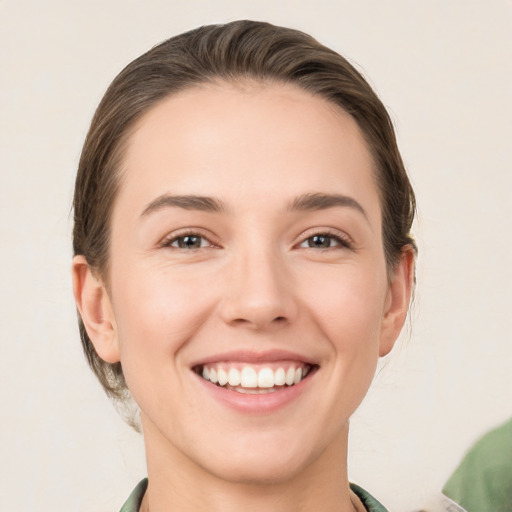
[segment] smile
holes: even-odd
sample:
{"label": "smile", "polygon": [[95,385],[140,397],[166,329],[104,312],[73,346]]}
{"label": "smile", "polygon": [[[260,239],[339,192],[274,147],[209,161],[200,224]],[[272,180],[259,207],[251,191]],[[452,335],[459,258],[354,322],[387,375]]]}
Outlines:
{"label": "smile", "polygon": [[313,369],[314,365],[296,362],[292,363],[283,364],[255,365],[246,364],[223,363],[207,364],[196,368],[196,372],[205,380],[220,387],[244,394],[263,394],[272,393],[298,384],[308,376]]}

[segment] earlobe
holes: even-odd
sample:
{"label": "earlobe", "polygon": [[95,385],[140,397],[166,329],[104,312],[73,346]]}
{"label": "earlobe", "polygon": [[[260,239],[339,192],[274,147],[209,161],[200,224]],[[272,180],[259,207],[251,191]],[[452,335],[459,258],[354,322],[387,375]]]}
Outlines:
{"label": "earlobe", "polygon": [[406,246],[402,251],[399,261],[390,280],[386,302],[379,349],[379,356],[385,356],[390,352],[401,331],[406,319],[414,283],[415,252],[412,246]]}
{"label": "earlobe", "polygon": [[110,298],[103,282],[94,275],[84,256],[78,255],[73,258],[72,268],[73,290],[77,307],[88,335],[99,357],[109,363],[120,362],[120,353],[116,326]]}

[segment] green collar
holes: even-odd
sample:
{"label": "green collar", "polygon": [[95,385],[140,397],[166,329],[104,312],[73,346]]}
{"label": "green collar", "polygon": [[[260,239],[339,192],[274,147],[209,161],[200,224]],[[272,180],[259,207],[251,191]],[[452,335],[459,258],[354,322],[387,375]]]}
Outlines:
{"label": "green collar", "polygon": [[366,491],[357,485],[352,483],[350,485],[351,490],[357,495],[365,507],[368,512],[387,512],[387,509],[378,501]]}
{"label": "green collar", "polygon": [[148,479],[144,478],[135,488],[130,495],[128,499],[124,504],[120,511],[121,512],[138,512],[144,495],[148,485]]}
{"label": "green collar", "polygon": [[[138,512],[145,492],[147,488],[148,482],[147,478],[145,478],[137,485],[119,512]],[[352,482],[350,485],[352,491],[358,496],[368,512],[387,512],[383,505],[381,504],[366,491]]]}

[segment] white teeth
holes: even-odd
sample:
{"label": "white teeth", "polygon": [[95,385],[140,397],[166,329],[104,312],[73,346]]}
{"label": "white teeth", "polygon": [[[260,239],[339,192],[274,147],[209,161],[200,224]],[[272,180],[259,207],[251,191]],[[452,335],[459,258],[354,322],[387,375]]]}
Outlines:
{"label": "white teeth", "polygon": [[241,374],[241,387],[248,388],[257,387],[258,379],[256,371],[251,367],[243,367]]}
{"label": "white teeth", "polygon": [[286,381],[286,374],[284,369],[282,368],[277,368],[279,369],[275,372],[274,379],[274,385],[279,386],[285,385]]}
{"label": "white teeth", "polygon": [[273,388],[245,388],[240,387],[236,388],[237,393],[248,394],[266,394],[275,392],[277,390]]}
{"label": "white teeth", "polygon": [[239,386],[241,381],[241,376],[239,371],[235,368],[231,368],[228,373],[228,379],[229,385],[235,387],[235,386]]}
{"label": "white teeth", "polygon": [[204,379],[220,386],[224,386],[228,385],[232,388],[236,388],[241,392],[256,393],[259,391],[270,390],[275,387],[291,386],[297,384],[306,377],[310,368],[301,366],[297,367],[293,365],[286,370],[282,367],[277,368],[275,371],[268,367],[263,367],[258,371],[251,366],[244,366],[241,371],[237,368],[233,367],[226,369],[226,364],[222,368],[219,363],[218,365],[204,366],[201,373]]}
{"label": "white teeth", "polygon": [[258,376],[258,387],[261,388],[270,388],[274,387],[274,372],[269,368],[264,368],[259,371]]}
{"label": "white teeth", "polygon": [[222,386],[226,385],[228,381],[228,376],[226,372],[221,368],[219,368],[217,373],[218,381],[219,385]]}
{"label": "white teeth", "polygon": [[294,384],[295,374],[295,369],[292,367],[291,367],[287,370],[285,380],[286,385],[290,386]]}

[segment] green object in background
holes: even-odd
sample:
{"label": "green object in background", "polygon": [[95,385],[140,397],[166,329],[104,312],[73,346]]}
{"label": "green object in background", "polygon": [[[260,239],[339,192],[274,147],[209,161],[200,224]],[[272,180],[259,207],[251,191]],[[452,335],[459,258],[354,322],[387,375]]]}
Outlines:
{"label": "green object in background", "polygon": [[444,494],[470,512],[512,512],[512,418],[502,426],[488,433],[477,442],[466,455],[443,489]]}

